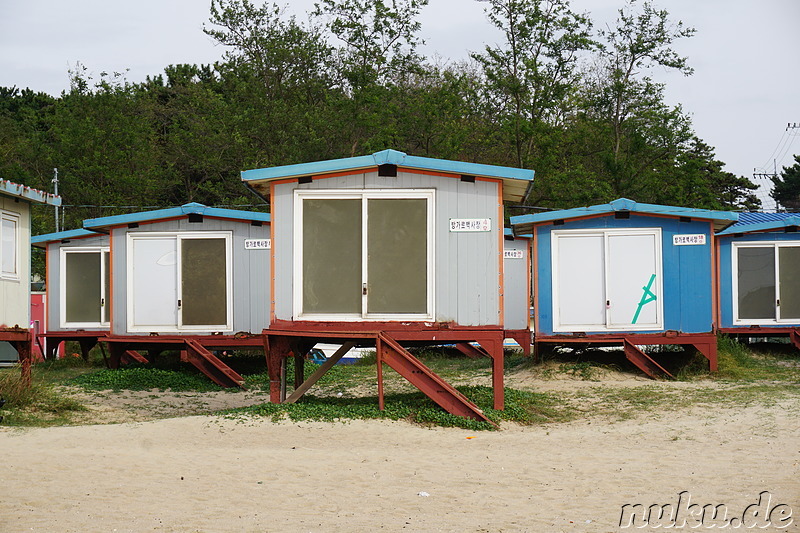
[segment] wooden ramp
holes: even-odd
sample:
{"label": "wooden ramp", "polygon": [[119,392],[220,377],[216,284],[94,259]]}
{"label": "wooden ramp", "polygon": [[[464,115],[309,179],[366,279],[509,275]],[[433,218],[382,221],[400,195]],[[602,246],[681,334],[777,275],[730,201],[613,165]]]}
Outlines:
{"label": "wooden ramp", "polygon": [[650,377],[655,379],[659,377],[666,377],[673,378],[675,377],[646,354],[639,349],[636,345],[625,339],[623,342],[625,357],[631,362]]}
{"label": "wooden ramp", "polygon": [[218,385],[225,388],[232,387],[237,387],[244,388],[244,378],[217,358],[213,353],[208,350],[197,340],[192,339],[186,341],[186,360],[207,376]]}
{"label": "wooden ramp", "polygon": [[[492,423],[485,415],[481,409],[441,378],[405,349],[385,332],[380,332],[377,338],[378,369],[382,362],[387,364],[441,407],[449,413],[460,416]],[[378,394],[383,409],[383,397],[381,389]],[[383,384],[380,377],[379,384]]]}

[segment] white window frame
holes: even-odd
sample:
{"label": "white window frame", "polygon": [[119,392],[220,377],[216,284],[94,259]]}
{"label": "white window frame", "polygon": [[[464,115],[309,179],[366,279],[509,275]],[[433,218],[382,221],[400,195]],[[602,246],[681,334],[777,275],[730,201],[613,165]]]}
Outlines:
{"label": "white window frame", "polygon": [[[294,219],[293,238],[294,242],[293,267],[294,272],[293,295],[293,315],[296,319],[320,321],[431,321],[435,318],[434,300],[435,290],[434,269],[435,231],[434,223],[435,189],[391,189],[339,190],[317,190],[299,189],[294,191]],[[407,313],[387,314],[367,314],[367,303],[369,295],[362,295],[361,313],[327,313],[323,314],[303,313],[303,200],[311,198],[330,199],[360,199],[362,211],[361,241],[362,283],[368,284],[368,255],[367,251],[368,199],[427,199],[427,292],[426,313],[414,314]]]}
{"label": "white window frame", "polygon": [[[663,298],[663,274],[662,235],[661,228],[605,228],[601,229],[583,229],[551,230],[551,290],[552,300],[551,305],[553,324],[553,332],[601,331],[643,331],[662,330],[664,321]],[[607,308],[605,314],[605,324],[561,325],[559,307],[559,280],[560,270],[558,248],[558,236],[593,237],[603,235],[603,289],[607,300],[613,298],[609,294],[609,236],[620,236],[653,235],[655,240],[656,289],[658,297],[655,301],[657,320],[656,324],[631,324],[611,325],[611,311]]]}
{"label": "white window frame", "polygon": [[127,260],[126,278],[127,298],[127,326],[129,332],[153,332],[153,326],[138,326],[133,323],[134,311],[134,299],[133,274],[134,260],[132,252],[133,248],[133,242],[138,239],[153,239],[176,238],[176,290],[177,296],[175,304],[177,308],[177,300],[182,300],[182,266],[181,241],[185,239],[225,239],[226,267],[226,312],[227,324],[187,325],[182,324],[182,307],[178,308],[177,323],[174,328],[163,326],[158,327],[158,332],[233,332],[233,274],[232,231],[196,231],[194,232],[127,232],[126,254]]}
{"label": "white window frame", "polygon": [[[19,281],[20,279],[20,215],[17,213],[0,210],[0,279]],[[5,239],[3,224],[1,224],[6,221],[10,221],[14,223],[13,247],[14,249],[14,272],[2,270],[2,259],[6,252],[4,243]]]}
{"label": "white window frame", "polygon": [[103,258],[103,253],[110,253],[110,248],[107,246],[83,246],[81,247],[63,247],[60,249],[59,266],[59,278],[61,282],[59,292],[60,326],[62,328],[99,327],[107,327],[110,325],[109,316],[109,311],[111,303],[103,301],[101,304],[101,322],[68,322],[66,318],[66,301],[67,277],[66,258],[68,254],[77,253],[100,253],[100,270],[101,274],[100,285],[101,298],[105,301],[105,282],[109,274],[106,270]]}
{"label": "white window frame", "polygon": [[[784,319],[780,318],[780,306],[777,305],[777,301],[781,299],[780,268],[779,254],[780,248],[789,247],[800,248],[800,242],[794,241],[751,241],[747,242],[736,242],[732,243],[732,251],[731,256],[732,268],[731,272],[732,294],[733,325],[769,325],[793,323],[798,323],[798,318],[790,318]],[[775,253],[774,256],[775,294],[775,306],[774,304],[775,315],[775,319],[739,319],[739,295],[738,272],[738,250],[741,248],[773,248]]]}

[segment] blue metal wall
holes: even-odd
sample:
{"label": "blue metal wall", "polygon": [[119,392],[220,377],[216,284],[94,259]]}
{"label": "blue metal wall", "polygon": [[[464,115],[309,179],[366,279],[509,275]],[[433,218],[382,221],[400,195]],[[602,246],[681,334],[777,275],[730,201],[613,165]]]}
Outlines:
{"label": "blue metal wall", "polygon": [[[538,315],[538,335],[553,335],[552,292],[553,279],[550,230],[587,229],[614,229],[661,228],[662,242],[662,260],[664,329],[655,331],[629,331],[615,329],[606,331],[585,332],[589,334],[624,333],[654,333],[671,330],[687,333],[707,333],[713,330],[713,312],[712,267],[711,246],[713,241],[710,221],[699,221],[681,222],[679,217],[645,216],[631,213],[629,219],[615,219],[613,212],[607,216],[568,220],[562,225],[555,226],[550,222],[536,227],[537,264],[534,268],[538,283],[538,295],[537,308],[534,312]],[[673,236],[677,234],[705,234],[706,245],[673,246]]]}

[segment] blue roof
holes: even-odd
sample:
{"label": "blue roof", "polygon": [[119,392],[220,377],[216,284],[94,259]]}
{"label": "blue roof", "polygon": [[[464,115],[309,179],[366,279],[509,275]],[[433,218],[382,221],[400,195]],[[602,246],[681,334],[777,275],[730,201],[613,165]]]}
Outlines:
{"label": "blue roof", "polygon": [[522,215],[511,217],[510,220],[516,234],[532,233],[534,224],[551,221],[585,217],[618,212],[635,212],[645,214],[652,214],[679,217],[687,217],[714,221],[716,229],[721,229],[738,220],[738,213],[730,211],[720,211],[640,203],[624,198],[620,198],[609,203],[592,206]]}
{"label": "blue roof", "polygon": [[179,207],[112,216],[85,220],[82,226],[87,229],[95,230],[135,223],[154,221],[165,219],[182,217],[191,214],[198,214],[204,216],[237,220],[266,222],[270,222],[270,214],[266,213],[209,207],[198,203],[189,203]]}
{"label": "blue roof", "polygon": [[502,179],[504,183],[504,197],[511,201],[522,201],[534,176],[533,170],[414,156],[395,150],[385,150],[369,155],[250,170],[241,172],[241,178],[247,185],[266,198],[270,193],[267,185],[271,181],[306,176],[316,176],[346,171],[370,168],[385,164],[392,164],[403,168],[436,171],[458,175],[466,175]]}
{"label": "blue roof", "polygon": [[737,223],[718,233],[720,235],[728,235],[732,234],[776,230],[791,226],[800,226],[800,213],[774,213],[752,212],[742,212]]}
{"label": "blue roof", "polygon": [[103,235],[96,232],[85,229],[77,229],[73,230],[70,230],[39,235],[31,237],[31,245],[44,248],[47,243],[51,242],[83,237]]}
{"label": "blue roof", "polygon": [[4,194],[10,196],[24,199],[29,201],[57,206],[61,206],[61,197],[56,195],[5,180],[0,179],[0,194]]}

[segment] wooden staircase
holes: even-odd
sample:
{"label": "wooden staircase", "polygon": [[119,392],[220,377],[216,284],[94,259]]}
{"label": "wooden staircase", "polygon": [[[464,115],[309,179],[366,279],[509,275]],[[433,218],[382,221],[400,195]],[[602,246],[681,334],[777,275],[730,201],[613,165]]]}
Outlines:
{"label": "wooden staircase", "polygon": [[674,379],[674,376],[661,366],[657,362],[640,350],[636,345],[625,339],[623,342],[624,351],[626,358],[651,378],[666,377]]}
{"label": "wooden staircase", "polygon": [[220,386],[225,388],[234,387],[244,388],[244,378],[217,358],[213,353],[208,350],[197,341],[197,340],[186,340],[186,360]]}
{"label": "wooden staircase", "polygon": [[455,415],[492,423],[485,415],[481,409],[441,378],[405,349],[385,332],[380,332],[377,338],[378,365],[384,362],[430,398],[447,412]]}

